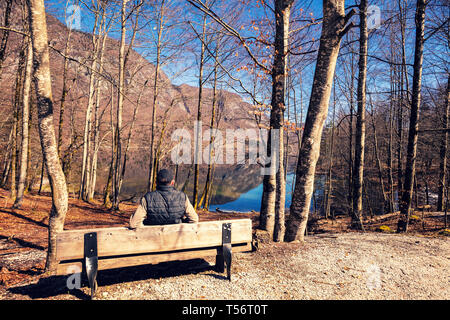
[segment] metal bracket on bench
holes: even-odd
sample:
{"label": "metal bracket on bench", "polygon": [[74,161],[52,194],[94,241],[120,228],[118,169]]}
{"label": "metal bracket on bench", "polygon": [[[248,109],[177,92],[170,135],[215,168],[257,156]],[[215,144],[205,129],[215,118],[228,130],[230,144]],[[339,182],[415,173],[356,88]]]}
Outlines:
{"label": "metal bracket on bench", "polygon": [[91,300],[94,295],[97,288],[97,284],[96,279],[98,268],[98,262],[97,239],[97,232],[88,233],[84,234],[84,246],[85,268],[86,272],[89,283],[89,287],[91,288]]}
{"label": "metal bracket on bench", "polygon": [[227,279],[231,281],[231,268],[232,256],[231,235],[231,223],[226,223],[222,224],[222,251],[223,259],[226,265],[227,269]]}

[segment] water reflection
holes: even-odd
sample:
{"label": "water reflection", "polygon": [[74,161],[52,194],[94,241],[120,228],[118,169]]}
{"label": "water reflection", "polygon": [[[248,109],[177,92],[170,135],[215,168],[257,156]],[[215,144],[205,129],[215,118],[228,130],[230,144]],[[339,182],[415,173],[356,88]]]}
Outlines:
{"label": "water reflection", "polygon": [[[263,178],[259,165],[233,165],[231,166],[217,166],[214,173],[214,178],[209,209],[212,211],[217,209],[243,212],[260,211]],[[330,200],[330,214],[335,215],[348,214],[349,210],[347,180],[335,178],[333,182],[333,188]],[[367,179],[364,185],[364,195],[363,202],[364,210],[373,214],[380,214],[384,212],[382,195],[379,191],[379,185],[374,181]],[[324,216],[326,189],[326,175],[318,174],[315,178],[314,192],[311,201],[310,210]],[[140,176],[132,179],[125,179],[121,196],[125,199],[133,199],[136,203],[145,192],[147,181],[144,177]],[[185,165],[178,168],[176,184],[177,189],[184,191],[193,203],[193,173],[192,166]],[[286,208],[290,207],[295,179],[295,173],[289,173],[286,178]],[[205,180],[207,172],[207,166],[200,166],[199,179],[199,200],[204,192]],[[174,173],[176,168],[170,168]]]}
{"label": "water reflection", "polygon": [[[263,186],[261,182],[258,186],[246,192],[240,194],[240,195],[236,200],[221,204],[216,204],[213,197],[210,207],[210,210],[221,209],[219,210],[241,211],[239,212],[259,211],[260,209]],[[310,211],[322,211],[321,203],[323,202],[325,177],[323,176],[318,176],[315,180],[315,187],[314,194],[311,200]],[[286,208],[290,207],[295,179],[295,173],[289,173],[286,177],[286,193],[285,206]]]}

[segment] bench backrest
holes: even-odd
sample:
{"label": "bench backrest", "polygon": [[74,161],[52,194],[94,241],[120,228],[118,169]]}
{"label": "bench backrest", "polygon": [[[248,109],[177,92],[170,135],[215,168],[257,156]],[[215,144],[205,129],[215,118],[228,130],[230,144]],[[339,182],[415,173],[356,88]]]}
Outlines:
{"label": "bench backrest", "polygon": [[58,233],[57,238],[56,255],[58,261],[62,261],[83,259],[84,255],[84,234],[92,232],[96,232],[97,236],[98,258],[107,257],[172,251],[177,250],[213,247],[222,245],[222,223],[231,223],[231,244],[250,243],[252,235],[252,227],[250,219],[238,219],[233,220],[212,221],[189,224],[180,224],[156,226],[147,226],[133,230],[123,227],[90,229],[74,230],[68,230]]}

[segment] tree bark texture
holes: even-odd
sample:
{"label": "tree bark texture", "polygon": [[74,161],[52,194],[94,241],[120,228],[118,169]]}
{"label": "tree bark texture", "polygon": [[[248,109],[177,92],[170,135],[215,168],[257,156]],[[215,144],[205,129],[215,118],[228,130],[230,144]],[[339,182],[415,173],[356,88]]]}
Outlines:
{"label": "tree bark texture", "polygon": [[46,266],[46,271],[53,272],[56,268],[56,236],[57,232],[62,231],[66,214],[68,207],[68,196],[65,177],[60,162],[57,150],[57,145],[53,122],[53,106],[50,67],[46,18],[45,8],[43,0],[27,0],[31,36],[33,47],[33,80],[35,85],[37,98],[38,120],[38,125],[41,144],[45,164],[47,171],[52,193],[52,206],[49,219],[48,242],[48,248]]}
{"label": "tree bark texture", "polygon": [[360,19],[359,24],[360,34],[359,45],[360,43],[359,54],[358,73],[357,100],[357,110],[355,140],[355,157],[353,175],[353,199],[352,222],[352,226],[357,229],[364,230],[361,218],[363,207],[362,195],[363,187],[364,158],[365,144],[365,132],[366,88],[367,66],[367,38],[368,34],[367,27],[367,0],[361,0],[359,8],[360,13],[359,14]]}
{"label": "tree bark texture", "polygon": [[414,183],[417,148],[419,116],[419,112],[421,101],[421,89],[422,71],[423,57],[424,37],[425,15],[426,0],[418,0],[417,2],[415,19],[416,29],[415,45],[414,64],[412,100],[410,117],[408,141],[407,152],[407,159],[405,171],[404,190],[402,196],[400,205],[401,217],[398,224],[397,232],[406,232],[408,228],[409,218],[411,207],[412,198]]}
{"label": "tree bark texture", "polygon": [[[445,190],[446,183],[447,161],[448,137],[448,131],[444,131],[442,134],[442,137],[440,149],[440,165],[439,184],[438,199],[437,210],[442,212],[444,208]],[[450,96],[450,75],[448,78],[446,97],[443,116],[442,115],[443,122],[442,120],[443,128],[448,128],[450,110],[450,102],[449,104]]]}
{"label": "tree bark texture", "polygon": [[269,174],[265,175],[263,181],[263,192],[261,204],[260,219],[260,228],[269,232],[274,241],[280,241],[284,239],[285,225],[285,187],[284,162],[284,154],[283,149],[284,143],[283,134],[285,102],[286,69],[289,33],[290,11],[294,1],[290,0],[277,0],[275,3],[275,29],[274,58],[272,72],[272,89],[270,123],[270,130],[278,130],[278,134],[273,136],[270,132],[267,142],[267,154],[271,153],[272,149],[272,137],[277,137],[279,149],[276,155],[277,159],[271,154],[271,161],[276,161],[279,165],[274,167],[273,163],[268,164],[270,168]]}
{"label": "tree bark texture", "polygon": [[320,144],[323,126],[328,112],[328,108],[335,68],[340,46],[341,38],[345,29],[345,25],[348,19],[345,15],[344,0],[323,0],[323,22],[319,49],[313,83],[311,94],[297,166],[296,173],[296,179],[292,202],[290,209],[290,214],[286,229],[285,241],[304,241],[304,235],[306,230],[314,184],[315,169],[320,152]]}
{"label": "tree bark texture", "polygon": [[28,151],[29,145],[28,146],[29,138],[29,125],[30,95],[31,73],[32,69],[33,57],[33,52],[31,42],[29,42],[27,50],[27,57],[25,71],[25,76],[23,89],[22,108],[22,142],[19,178],[17,188],[17,194],[14,205],[15,208],[20,208],[22,204],[25,186],[27,175],[28,155],[29,155]]}

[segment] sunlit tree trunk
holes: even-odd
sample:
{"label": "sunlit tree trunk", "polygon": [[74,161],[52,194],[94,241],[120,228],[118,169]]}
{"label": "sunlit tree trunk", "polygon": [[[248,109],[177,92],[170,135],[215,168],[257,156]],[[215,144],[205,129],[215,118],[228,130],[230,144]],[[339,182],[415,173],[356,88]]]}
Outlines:
{"label": "sunlit tree trunk", "polygon": [[60,162],[57,150],[57,145],[53,121],[53,106],[50,67],[46,18],[45,8],[43,0],[26,0],[28,6],[30,30],[33,47],[33,63],[34,67],[33,76],[37,95],[38,123],[39,132],[45,165],[47,169],[50,185],[52,192],[52,206],[49,219],[48,242],[48,248],[46,266],[46,271],[52,272],[55,271],[57,265],[56,256],[56,236],[58,232],[62,231],[66,214],[68,207],[68,196],[65,178]]}
{"label": "sunlit tree trunk", "polygon": [[348,20],[354,12],[345,17],[344,0],[323,0],[323,23],[319,49],[310,100],[297,166],[295,187],[293,195],[289,218],[286,230],[285,241],[292,241],[296,240],[303,241],[308,219],[310,206],[314,185],[315,170],[320,151],[320,144],[323,126],[328,112],[328,108],[334,74],[342,36],[347,30],[345,26]]}
{"label": "sunlit tree trunk", "polygon": [[85,115],[85,120],[83,142],[83,150],[82,163],[81,178],[79,194],[79,198],[88,201],[88,193],[90,178],[90,161],[91,163],[90,154],[91,141],[92,113],[92,108],[94,104],[94,96],[95,74],[94,70],[96,69],[98,50],[98,38],[96,35],[98,20],[98,13],[96,13],[95,18],[92,36],[92,57],[90,75],[89,80],[88,97],[88,101],[86,110]]}

